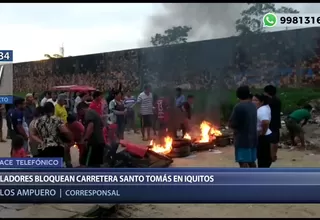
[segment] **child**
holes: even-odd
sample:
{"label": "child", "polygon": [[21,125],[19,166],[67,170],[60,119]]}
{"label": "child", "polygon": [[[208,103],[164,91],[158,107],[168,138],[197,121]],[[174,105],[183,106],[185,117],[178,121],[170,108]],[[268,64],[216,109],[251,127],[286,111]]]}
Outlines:
{"label": "child", "polygon": [[24,158],[28,157],[28,156],[24,148],[24,138],[22,136],[18,135],[17,135],[12,138],[11,147],[11,153],[10,153],[12,158]]}
{"label": "child", "polygon": [[[76,118],[73,114],[69,114],[67,118],[67,126],[68,128],[71,132],[73,136],[73,140],[70,144],[70,147],[74,146],[75,142],[77,144],[79,151],[79,158],[81,158],[83,154],[85,146],[81,143],[81,140],[84,134],[85,129],[82,123],[76,120]],[[71,163],[71,157],[70,159],[68,155],[66,159],[67,160],[66,163]],[[70,152],[69,153],[70,155]]]}
{"label": "child", "polygon": [[166,130],[168,127],[168,122],[169,118],[168,109],[169,107],[167,98],[161,97],[156,101],[155,106],[155,114],[159,123],[159,138],[162,138],[166,136]]}

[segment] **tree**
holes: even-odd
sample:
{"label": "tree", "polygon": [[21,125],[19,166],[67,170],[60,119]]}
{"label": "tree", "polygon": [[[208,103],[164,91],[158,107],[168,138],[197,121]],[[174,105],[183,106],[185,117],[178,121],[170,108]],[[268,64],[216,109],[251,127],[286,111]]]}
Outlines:
{"label": "tree", "polygon": [[188,26],[175,26],[163,32],[165,33],[163,34],[156,33],[154,37],[151,37],[151,42],[153,46],[162,46],[169,45],[173,44],[186,43],[188,38],[188,34],[189,32],[192,28]]}
{"label": "tree", "polygon": [[59,54],[53,54],[52,56],[48,54],[44,54],[44,58],[45,57],[49,59],[63,58],[63,56]]}
{"label": "tree", "polygon": [[299,13],[299,11],[289,7],[285,7],[283,6],[277,9],[274,3],[248,3],[248,5],[252,5],[249,8],[241,12],[241,18],[236,21],[236,31],[241,34],[239,35],[244,35],[254,33],[259,33],[264,32],[262,21],[264,15],[270,12],[279,13]]}

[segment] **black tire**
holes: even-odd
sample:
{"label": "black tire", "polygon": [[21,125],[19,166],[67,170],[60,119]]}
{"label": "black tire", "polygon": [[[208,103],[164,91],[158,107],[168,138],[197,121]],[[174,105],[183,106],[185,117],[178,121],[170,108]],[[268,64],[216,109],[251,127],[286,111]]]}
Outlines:
{"label": "black tire", "polygon": [[174,158],[185,157],[186,157],[190,155],[191,153],[191,146],[189,145],[185,145],[187,146],[182,146],[178,148],[173,148],[169,155],[167,155]]}
{"label": "black tire", "polygon": [[180,145],[183,144],[181,145],[187,144],[191,144],[191,141],[186,139],[177,139],[173,140],[173,145]]}

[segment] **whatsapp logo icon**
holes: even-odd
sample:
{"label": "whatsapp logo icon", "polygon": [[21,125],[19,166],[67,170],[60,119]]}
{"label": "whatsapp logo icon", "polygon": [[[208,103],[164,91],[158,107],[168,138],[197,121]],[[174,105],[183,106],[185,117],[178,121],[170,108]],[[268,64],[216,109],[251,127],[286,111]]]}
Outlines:
{"label": "whatsapp logo icon", "polygon": [[277,18],[276,14],[272,13],[268,13],[264,15],[263,20],[263,26],[266,27],[273,27],[275,26],[277,22]]}

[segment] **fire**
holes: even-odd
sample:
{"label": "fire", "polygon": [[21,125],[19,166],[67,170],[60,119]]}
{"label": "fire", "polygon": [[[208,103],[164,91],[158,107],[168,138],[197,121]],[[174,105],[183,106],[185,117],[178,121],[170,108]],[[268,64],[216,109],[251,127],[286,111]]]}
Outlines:
{"label": "fire", "polygon": [[191,140],[192,139],[190,135],[187,133],[186,133],[183,138],[186,139]]}
{"label": "fire", "polygon": [[[200,138],[195,142],[202,143],[206,143],[212,141],[216,136],[220,136],[222,135],[221,131],[220,131],[217,129],[210,123],[206,121],[203,121],[200,125],[200,132],[201,130]],[[192,139],[190,135],[187,132],[184,136],[184,140],[185,139],[191,140]]]}
{"label": "fire", "polygon": [[157,153],[166,154],[170,153],[172,149],[172,145],[173,139],[170,137],[168,136],[164,138],[164,145],[158,144],[159,143],[154,143],[154,142],[152,139],[150,142],[151,149],[149,149]]}

